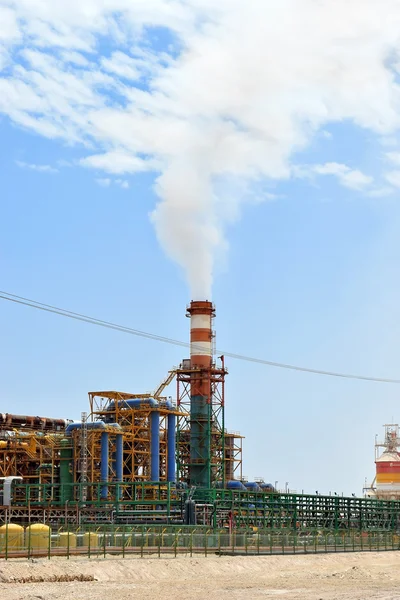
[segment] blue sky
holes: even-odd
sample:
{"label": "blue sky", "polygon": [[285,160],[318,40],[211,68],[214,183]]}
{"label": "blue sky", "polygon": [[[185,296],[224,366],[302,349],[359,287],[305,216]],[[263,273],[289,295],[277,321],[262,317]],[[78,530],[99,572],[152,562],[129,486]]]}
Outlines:
{"label": "blue sky", "polygon": [[[231,13],[213,15],[220,29],[200,34],[197,28],[205,17],[194,2],[175,3],[175,19],[166,37],[132,31],[122,43],[115,33],[105,35],[88,22],[77,40],[70,34],[80,9],[72,2],[64,50],[80,53],[79,43],[98,37],[97,53],[83,52],[90,65],[75,67],[64,61],[49,66],[42,61],[59,55],[60,49],[44,33],[40,45],[31,43],[35,18],[11,3],[19,38],[4,41],[6,55],[0,89],[10,103],[0,103],[0,164],[1,182],[0,257],[2,290],[182,341],[189,339],[185,306],[191,300],[197,273],[204,273],[203,291],[212,279],[212,296],[217,308],[217,345],[220,350],[323,369],[398,379],[399,234],[397,121],[394,108],[391,123],[385,98],[398,92],[393,81],[381,83],[381,106],[370,90],[368,76],[378,81],[387,67],[382,59],[375,71],[366,69],[364,103],[360,114],[348,98],[354,93],[345,75],[351,74],[352,61],[338,86],[334,109],[329,109],[329,84],[307,72],[290,103],[268,104],[272,84],[281,100],[287,97],[272,73],[251,92],[240,90],[246,110],[223,93],[232,84],[225,64],[218,99],[211,81],[206,94],[192,97],[183,58],[168,46],[172,38],[180,40],[199,83],[207,71],[196,56],[221,58],[225,46],[231,50],[228,32],[234,31],[233,12],[240,21],[240,3],[233,2]],[[384,423],[398,417],[398,386],[330,378],[269,368],[236,360],[228,360],[226,427],[244,434],[244,474],[305,491],[360,493],[365,479],[373,479],[374,437]],[[0,314],[1,346],[2,411],[76,418],[88,407],[87,391],[105,389],[141,392],[155,389],[168,370],[186,356],[182,349],[76,322],[2,301]],[[96,91],[87,79],[111,76],[117,92]],[[18,72],[19,52],[36,52],[28,73]],[[310,108],[301,127],[294,115],[303,114],[302,83],[309,93]],[[53,83],[67,81],[65,113],[60,113],[61,98]],[[170,50],[173,57],[170,67],[155,66],[155,57]],[[253,128],[252,104],[259,107],[262,98],[259,129]],[[127,69],[148,69],[149,76],[135,80]],[[147,23],[158,2],[149,2],[148,14],[133,15]],[[256,2],[247,18],[257,20],[263,5]],[[328,116],[318,116],[317,99],[324,99]],[[131,44],[146,51],[139,66]],[[354,43],[367,43],[354,24]],[[81,95],[72,100],[70,75]],[[122,93],[128,104],[111,110]],[[56,11],[47,16],[54,31],[57,26]],[[226,111],[237,129],[226,129]],[[147,96],[130,95],[132,90],[144,90]],[[334,41],[341,32],[334,30],[327,42]],[[376,41],[368,49],[380,56]],[[275,130],[273,144],[264,136]],[[222,138],[222,148],[208,141]],[[99,67],[106,56],[113,64]],[[112,13],[100,15],[111,24]],[[251,58],[252,45],[242,51]],[[375,2],[368,3],[371,19]],[[112,54],[117,47],[124,56]]]}

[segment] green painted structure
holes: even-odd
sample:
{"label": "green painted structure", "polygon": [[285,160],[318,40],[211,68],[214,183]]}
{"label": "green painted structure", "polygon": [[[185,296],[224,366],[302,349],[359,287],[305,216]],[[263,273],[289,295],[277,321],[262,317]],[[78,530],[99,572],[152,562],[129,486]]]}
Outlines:
{"label": "green painted structure", "polygon": [[246,529],[292,531],[400,531],[400,501],[393,501],[364,498],[333,496],[245,492],[237,490],[215,489],[178,489],[174,483],[165,482],[109,483],[109,499],[103,500],[101,496],[101,482],[97,483],[75,484],[70,483],[35,485],[15,483],[12,488],[12,506],[7,508],[0,508],[0,524],[5,521],[6,517],[22,524],[32,517],[33,510],[39,519],[42,510],[46,518],[63,523],[73,522],[86,523],[116,523],[137,525],[148,524],[170,526],[184,525],[185,504],[190,496],[196,507],[196,524],[214,529]]}

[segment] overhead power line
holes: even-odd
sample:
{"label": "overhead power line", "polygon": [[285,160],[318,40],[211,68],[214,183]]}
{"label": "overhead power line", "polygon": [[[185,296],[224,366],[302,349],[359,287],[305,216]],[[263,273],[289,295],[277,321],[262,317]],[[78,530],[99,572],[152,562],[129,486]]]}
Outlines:
{"label": "overhead power line", "polygon": [[[0,299],[6,300],[15,303],[76,320],[133,335],[165,343],[182,347],[190,347],[189,343],[125,326],[114,323],[64,309],[12,294],[0,290]],[[382,383],[400,384],[400,379],[388,378],[384,378],[322,370],[310,368],[267,360],[229,352],[217,349],[217,353],[233,359],[289,370],[340,378],[368,381]]]}

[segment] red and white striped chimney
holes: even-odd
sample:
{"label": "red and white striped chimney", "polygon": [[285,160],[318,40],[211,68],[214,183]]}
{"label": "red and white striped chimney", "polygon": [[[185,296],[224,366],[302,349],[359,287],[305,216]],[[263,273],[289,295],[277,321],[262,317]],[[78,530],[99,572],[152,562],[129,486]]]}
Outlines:
{"label": "red and white striped chimney", "polygon": [[187,315],[190,316],[191,321],[190,330],[190,354],[192,367],[210,368],[213,361],[212,357],[213,349],[212,339],[213,335],[212,330],[212,318],[215,317],[215,309],[212,303],[207,301],[192,301],[187,311]]}

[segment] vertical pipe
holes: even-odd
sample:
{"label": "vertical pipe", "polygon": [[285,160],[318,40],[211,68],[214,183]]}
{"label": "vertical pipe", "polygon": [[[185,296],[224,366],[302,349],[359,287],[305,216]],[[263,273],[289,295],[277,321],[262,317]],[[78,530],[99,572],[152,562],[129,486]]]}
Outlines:
{"label": "vertical pipe", "polygon": [[[221,417],[222,421],[221,426],[222,424],[222,451],[221,456],[222,454],[222,483],[224,489],[226,482],[225,472],[226,474],[225,468],[226,464],[225,459],[226,456],[225,451],[226,436],[225,435],[225,380],[223,375],[221,383],[221,393],[222,407],[221,405],[222,412]],[[225,371],[225,359],[223,355],[220,357],[223,374]],[[234,457],[233,453],[232,460]],[[234,466],[232,462],[232,467]]]}
{"label": "vertical pipe", "polygon": [[153,411],[150,416],[151,426],[151,450],[150,454],[151,474],[151,481],[159,481],[160,461],[160,416],[158,411]]}
{"label": "vertical pipe", "polygon": [[73,478],[73,471],[72,467],[73,455],[72,439],[65,438],[60,441],[60,482],[61,486],[60,499],[63,504],[68,501],[72,500],[73,492],[72,484],[74,483]]}
{"label": "vertical pipe", "polygon": [[167,480],[170,482],[176,482],[176,462],[175,458],[176,440],[176,417],[174,414],[170,413],[167,418],[168,445],[167,450]]}
{"label": "vertical pipe", "polygon": [[106,432],[102,432],[101,437],[101,480],[105,485],[101,485],[101,499],[107,499],[108,493],[108,486],[109,460],[109,434]]}
{"label": "vertical pipe", "polygon": [[118,434],[116,437],[116,447],[115,460],[115,464],[116,482],[123,482],[123,434]]}

